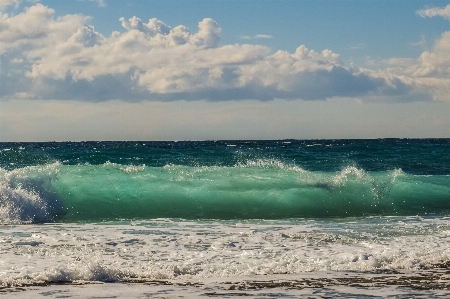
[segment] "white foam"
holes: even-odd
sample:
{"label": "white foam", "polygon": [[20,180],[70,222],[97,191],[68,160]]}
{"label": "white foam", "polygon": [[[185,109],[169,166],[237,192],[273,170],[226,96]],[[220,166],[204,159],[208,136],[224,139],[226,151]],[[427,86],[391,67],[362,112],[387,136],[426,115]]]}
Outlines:
{"label": "white foam", "polygon": [[307,221],[244,223],[230,221],[212,222],[199,222],[160,220],[133,225],[127,224],[84,225],[78,224],[9,226],[0,227],[0,249],[2,253],[0,283],[4,285],[35,284],[47,282],[101,281],[106,282],[161,279],[186,279],[190,281],[258,275],[298,274],[307,272],[334,271],[416,270],[430,267],[450,261],[450,249],[448,245],[450,240],[448,220],[438,219],[428,220],[388,217],[380,219],[356,220],[352,223]]}
{"label": "white foam", "polygon": [[59,163],[47,164],[49,165],[28,167],[8,171],[0,168],[0,224],[11,224],[28,223],[48,221],[51,219],[51,211],[58,206],[56,195],[51,192],[51,181],[59,173]]}
{"label": "white foam", "polygon": [[43,221],[49,218],[46,202],[39,197],[39,195],[34,192],[25,190],[19,186],[14,189],[3,183],[0,183],[0,223],[7,224],[30,223],[34,221]]}
{"label": "white foam", "polygon": [[145,171],[146,167],[146,165],[145,164],[139,165],[123,165],[115,163],[113,163],[109,161],[108,161],[103,164],[103,167],[110,167],[121,170],[122,171],[128,173],[136,173],[140,172]]}
{"label": "white foam", "polygon": [[306,171],[303,169],[295,165],[287,164],[279,160],[275,159],[257,159],[253,160],[247,160],[244,162],[237,163],[236,167],[240,167],[244,168],[248,167],[269,168],[277,168],[281,169],[292,170],[298,172],[303,173]]}

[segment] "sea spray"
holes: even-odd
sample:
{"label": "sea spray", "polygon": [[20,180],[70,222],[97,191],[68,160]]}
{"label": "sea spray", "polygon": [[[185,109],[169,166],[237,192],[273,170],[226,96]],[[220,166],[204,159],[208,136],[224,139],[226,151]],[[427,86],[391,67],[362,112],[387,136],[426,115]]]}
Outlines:
{"label": "sea spray", "polygon": [[57,215],[58,212],[62,212],[62,202],[58,202],[58,195],[53,191],[52,183],[56,178],[59,171],[59,163],[36,166],[30,166],[9,171],[0,168],[0,223],[7,223],[11,224],[18,223],[25,223],[53,221],[53,216]]}

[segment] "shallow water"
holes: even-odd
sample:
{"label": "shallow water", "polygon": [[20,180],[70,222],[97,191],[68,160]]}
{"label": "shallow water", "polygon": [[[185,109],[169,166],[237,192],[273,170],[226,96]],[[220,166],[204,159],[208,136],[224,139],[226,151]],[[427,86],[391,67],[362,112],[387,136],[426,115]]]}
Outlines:
{"label": "shallow water", "polygon": [[388,274],[410,271],[418,275],[424,271],[446,268],[450,257],[450,225],[448,217],[373,217],[320,220],[307,219],[275,220],[256,220],[240,221],[236,220],[196,221],[162,219],[140,222],[131,221],[77,224],[53,224],[0,226],[0,241],[1,263],[0,281],[3,286],[41,285],[51,283],[128,282],[147,282],[158,280],[174,282],[185,281],[194,284],[207,280],[237,279],[252,276],[267,278],[276,275],[302,275],[307,272],[311,279],[321,280],[323,272],[330,272],[342,277],[349,274],[365,275],[378,272]]}

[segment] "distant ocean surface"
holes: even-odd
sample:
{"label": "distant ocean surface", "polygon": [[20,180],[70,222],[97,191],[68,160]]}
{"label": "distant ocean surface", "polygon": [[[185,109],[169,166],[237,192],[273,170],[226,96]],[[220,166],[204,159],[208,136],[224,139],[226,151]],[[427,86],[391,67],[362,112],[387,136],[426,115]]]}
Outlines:
{"label": "distant ocean surface", "polygon": [[[429,294],[436,295],[449,289],[448,273],[450,258],[450,139],[379,139],[375,140],[311,140],[231,141],[0,143],[0,224],[0,284],[6,288],[61,283],[91,283],[95,282],[154,283],[174,286],[181,283],[191,285],[193,298],[212,289],[218,295],[226,289],[231,297],[236,290],[247,290],[249,295],[262,295],[249,286],[256,280],[298,282],[302,287],[283,288],[283,284],[272,286],[283,290],[279,297],[303,290],[305,275],[320,284],[327,276],[336,289],[328,294],[343,295],[337,287],[351,283],[337,283],[342,276],[363,277],[372,287],[378,271],[384,273],[379,286],[397,296],[410,296],[415,293],[411,283],[397,283],[412,290],[405,292],[388,281],[400,273],[421,278],[428,270],[442,282]],[[263,282],[259,288],[263,294],[268,287]]]}

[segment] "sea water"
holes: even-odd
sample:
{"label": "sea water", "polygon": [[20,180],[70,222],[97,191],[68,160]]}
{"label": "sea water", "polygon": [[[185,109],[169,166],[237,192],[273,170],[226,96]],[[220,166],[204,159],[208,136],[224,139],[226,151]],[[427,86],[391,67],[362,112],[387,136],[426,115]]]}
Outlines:
{"label": "sea water", "polygon": [[[252,141],[4,143],[0,143],[0,262],[0,284],[8,296],[49,296],[88,297],[82,291],[92,288],[104,295],[116,285],[133,285],[134,297],[151,296],[187,297],[212,296],[231,297],[241,295],[258,297],[311,296],[370,296],[378,294],[397,296],[450,296],[450,139],[379,139],[375,140],[306,140]],[[24,292],[9,293],[25,287]]]}

